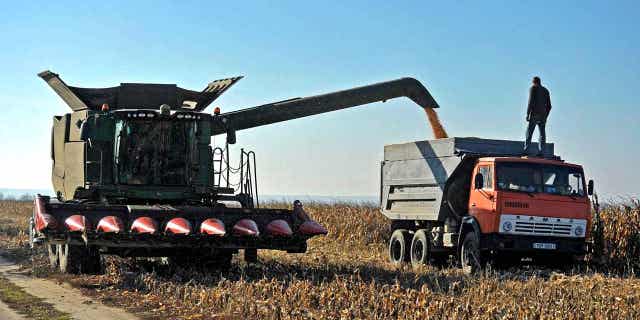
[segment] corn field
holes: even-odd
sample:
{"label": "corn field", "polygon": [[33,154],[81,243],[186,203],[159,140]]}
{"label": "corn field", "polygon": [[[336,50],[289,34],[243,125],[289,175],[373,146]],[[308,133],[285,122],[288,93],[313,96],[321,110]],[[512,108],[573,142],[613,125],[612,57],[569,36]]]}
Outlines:
{"label": "corn field", "polygon": [[[339,204],[331,205],[314,203],[304,206],[309,214],[329,229],[329,236],[311,239],[307,254],[290,254],[272,251],[260,251],[260,264],[247,264],[237,258],[230,271],[204,270],[198,267],[180,268],[158,262],[106,257],[104,274],[95,276],[64,276],[48,270],[42,256],[24,260],[25,265],[33,269],[33,274],[69,282],[106,303],[119,305],[151,319],[380,319],[579,319],[640,319],[640,280],[636,278],[640,267],[640,201],[630,200],[624,203],[604,205],[600,217],[602,222],[593,234],[600,239],[601,250],[590,256],[587,264],[568,270],[554,270],[531,266],[522,266],[505,270],[490,270],[478,276],[467,276],[454,267],[441,269],[426,267],[415,269],[408,267],[397,268],[387,262],[386,243],[389,236],[389,224],[374,206]],[[26,222],[31,212],[31,203],[0,202],[0,250],[14,253],[27,252]]]}

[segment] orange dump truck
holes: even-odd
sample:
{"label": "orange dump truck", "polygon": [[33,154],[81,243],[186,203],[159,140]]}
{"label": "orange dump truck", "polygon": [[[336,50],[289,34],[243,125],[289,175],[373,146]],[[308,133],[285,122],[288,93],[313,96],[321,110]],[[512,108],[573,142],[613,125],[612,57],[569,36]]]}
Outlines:
{"label": "orange dump truck", "polygon": [[586,182],[582,166],[564,161],[554,154],[554,144],[544,144],[542,157],[522,156],[523,142],[455,137],[385,146],[384,159],[381,168],[381,213],[391,220],[393,232],[389,244],[389,257],[392,262],[398,264],[410,262],[414,265],[433,263],[442,264],[452,256],[457,258],[461,266],[469,271],[477,270],[490,261],[512,261],[527,258],[560,262],[569,262],[581,257],[586,253],[591,224],[591,210],[589,197],[593,192],[593,181]]}

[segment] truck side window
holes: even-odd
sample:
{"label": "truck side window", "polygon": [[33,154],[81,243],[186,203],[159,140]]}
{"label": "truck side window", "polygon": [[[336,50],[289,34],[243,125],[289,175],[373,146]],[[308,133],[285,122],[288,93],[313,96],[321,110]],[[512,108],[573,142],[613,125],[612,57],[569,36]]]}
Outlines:
{"label": "truck side window", "polygon": [[478,172],[482,174],[484,179],[483,189],[493,189],[493,174],[492,170],[490,166],[480,166]]}

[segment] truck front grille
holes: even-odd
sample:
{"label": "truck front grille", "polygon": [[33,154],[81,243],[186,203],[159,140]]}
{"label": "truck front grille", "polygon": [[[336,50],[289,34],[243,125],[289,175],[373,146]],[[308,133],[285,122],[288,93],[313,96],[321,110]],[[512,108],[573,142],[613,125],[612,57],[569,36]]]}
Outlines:
{"label": "truck front grille", "polygon": [[502,214],[500,218],[499,232],[505,234],[528,235],[566,237],[584,237],[586,231],[587,221],[583,219],[548,217],[521,215]]}
{"label": "truck front grille", "polygon": [[516,221],[515,226],[515,232],[529,233],[533,234],[544,235],[555,235],[553,236],[562,235],[567,236],[571,235],[572,224],[549,223],[541,222],[532,222]]}

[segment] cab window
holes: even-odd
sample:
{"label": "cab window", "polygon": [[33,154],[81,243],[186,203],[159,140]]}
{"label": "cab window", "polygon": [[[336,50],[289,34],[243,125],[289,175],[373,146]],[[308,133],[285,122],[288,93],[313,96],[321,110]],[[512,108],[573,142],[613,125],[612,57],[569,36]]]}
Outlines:
{"label": "cab window", "polygon": [[483,189],[493,189],[493,171],[491,167],[487,165],[484,165],[479,167],[478,172],[483,175]]}

